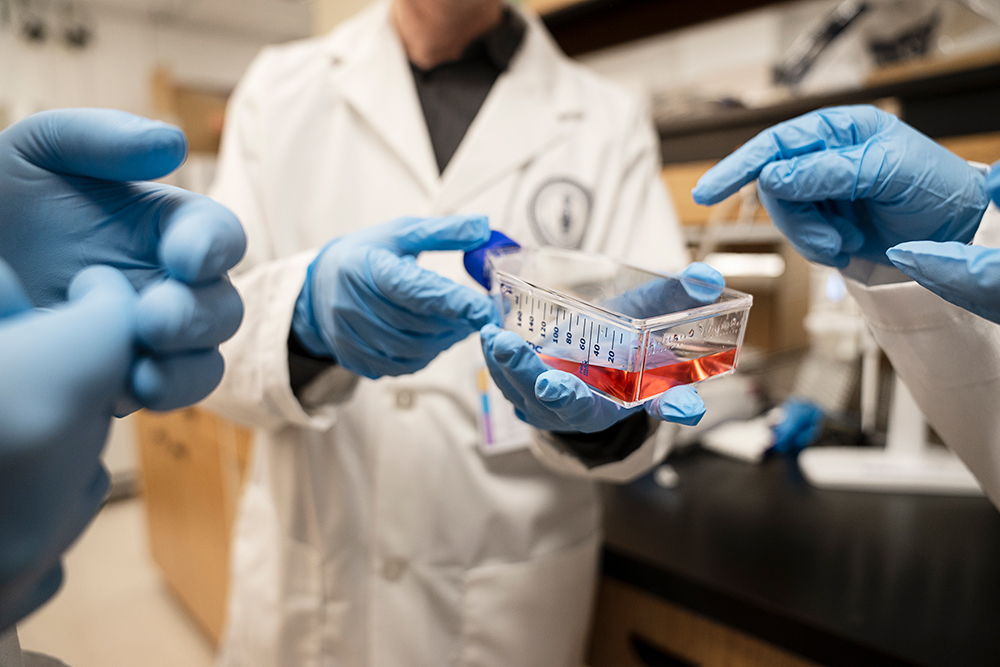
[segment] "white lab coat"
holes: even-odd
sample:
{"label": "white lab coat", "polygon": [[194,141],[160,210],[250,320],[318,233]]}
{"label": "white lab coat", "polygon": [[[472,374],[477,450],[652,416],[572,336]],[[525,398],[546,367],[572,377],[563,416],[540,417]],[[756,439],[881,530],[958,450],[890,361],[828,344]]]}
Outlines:
{"label": "white lab coat", "polygon": [[[487,213],[493,227],[528,245],[539,243],[529,210],[553,182],[572,208],[568,229],[546,228],[546,234],[580,235],[580,248],[612,254],[642,265],[678,270],[687,260],[676,218],[659,177],[659,149],[652,127],[636,101],[562,56],[534,16],[519,53],[492,90],[443,176],[439,174],[407,61],[383,1],[319,39],[264,50],[249,69],[230,102],[214,197],[234,210],[248,229],[249,252],[233,280],[246,300],[246,322],[224,349],[226,378],[207,404],[223,414],[258,428],[252,471],[238,512],[227,632],[222,665],[300,665],[560,667],[580,664],[590,608],[599,543],[599,508],[594,478],[626,480],[646,471],[665,455],[672,428],[666,426],[625,461],[588,471],[575,459],[555,451],[540,438],[527,438],[524,447],[490,457],[481,453],[475,368],[482,359],[476,336],[458,344],[415,375],[369,381],[338,369],[315,381],[302,404],[289,388],[286,346],[294,304],[310,261],[329,239],[404,215]],[[459,253],[425,253],[420,263],[469,286]],[[544,210],[533,219],[552,222]]]}
{"label": "white lab coat", "polygon": [[[858,301],[876,339],[911,392],[930,424],[973,473],[994,505],[1000,508],[1000,326],[948,302],[911,280],[895,268],[855,261],[846,271],[850,291]],[[1000,248],[1000,211],[991,205],[974,240],[977,245]]]}

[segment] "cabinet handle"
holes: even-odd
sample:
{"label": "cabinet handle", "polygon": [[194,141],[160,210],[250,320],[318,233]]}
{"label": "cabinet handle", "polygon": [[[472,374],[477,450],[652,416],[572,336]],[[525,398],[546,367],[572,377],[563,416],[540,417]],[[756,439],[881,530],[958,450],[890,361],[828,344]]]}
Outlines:
{"label": "cabinet handle", "polygon": [[695,663],[668,652],[661,647],[656,646],[634,633],[630,635],[631,646],[634,654],[644,667],[699,667],[698,663]]}

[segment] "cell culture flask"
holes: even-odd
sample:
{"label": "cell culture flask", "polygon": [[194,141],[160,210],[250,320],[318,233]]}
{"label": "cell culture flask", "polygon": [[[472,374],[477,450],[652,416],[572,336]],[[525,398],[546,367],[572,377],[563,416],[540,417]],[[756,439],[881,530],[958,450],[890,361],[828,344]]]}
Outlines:
{"label": "cell culture flask", "polygon": [[490,291],[503,318],[504,328],[520,334],[552,368],[572,373],[608,399],[627,407],[639,405],[678,385],[689,384],[732,373],[737,366],[752,295],[675,274],[656,273],[624,264],[607,256],[557,248],[512,248],[493,249],[486,253],[486,271],[490,279]]}

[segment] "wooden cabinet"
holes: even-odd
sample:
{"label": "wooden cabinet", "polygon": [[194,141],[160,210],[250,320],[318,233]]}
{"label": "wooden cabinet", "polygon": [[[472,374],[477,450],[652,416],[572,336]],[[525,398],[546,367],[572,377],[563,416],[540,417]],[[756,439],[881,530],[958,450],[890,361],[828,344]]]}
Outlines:
{"label": "wooden cabinet", "polygon": [[217,644],[223,631],[228,579],[229,546],[241,484],[250,454],[251,432],[201,409],[193,408],[166,414],[142,413],[136,418],[140,452],[143,488],[152,554],[167,583],[200,625]]}
{"label": "wooden cabinet", "polygon": [[590,667],[819,667],[816,663],[806,660],[756,638],[647,593],[621,581],[605,577],[600,586],[591,639],[589,662]]}

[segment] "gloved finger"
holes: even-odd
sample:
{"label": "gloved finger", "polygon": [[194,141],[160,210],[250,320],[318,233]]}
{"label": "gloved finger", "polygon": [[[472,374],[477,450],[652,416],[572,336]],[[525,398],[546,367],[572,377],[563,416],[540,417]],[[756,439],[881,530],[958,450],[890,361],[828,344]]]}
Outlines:
{"label": "gloved finger", "polygon": [[383,376],[396,376],[412,374],[427,366],[433,359],[436,354],[428,354],[423,350],[410,351],[406,350],[397,355],[390,351],[372,348],[356,336],[352,336],[339,341],[336,360],[341,367],[357,375],[371,379],[377,379]]}
{"label": "gloved finger", "polygon": [[764,190],[759,190],[759,197],[769,214],[776,228],[783,233],[795,250],[809,261],[838,268],[845,268],[850,262],[850,255],[844,251],[843,239],[831,222],[836,216],[820,209],[819,205],[808,202],[790,202],[779,199]]}
{"label": "gloved finger", "polygon": [[609,400],[603,399],[578,377],[562,371],[550,369],[538,376],[535,385],[535,396],[542,405],[563,423],[557,430],[584,432],[595,432],[605,430],[615,423],[640,410],[642,407],[624,408]]}
{"label": "gloved finger", "polygon": [[241,224],[234,214],[227,208],[207,197],[179,190],[177,196],[164,199],[165,210],[161,214],[161,239],[157,254],[170,275],[183,282],[193,284],[216,280],[239,262],[246,250],[246,237]]}
{"label": "gloved finger", "polygon": [[134,305],[138,297],[131,283],[121,272],[111,267],[98,265],[89,267],[79,272],[74,278],[67,291],[67,296],[70,303],[89,304],[96,304]]}
{"label": "gloved finger", "polygon": [[469,329],[458,331],[441,330],[435,334],[416,334],[398,329],[389,322],[381,321],[373,322],[370,314],[364,312],[345,310],[336,318],[336,325],[338,329],[336,349],[338,359],[349,354],[348,349],[367,357],[375,357],[401,364],[422,360],[421,368],[439,353],[471,333]]}
{"label": "gloved finger", "polygon": [[878,195],[886,153],[885,149],[877,143],[870,142],[862,145],[821,151],[770,163],[761,170],[757,186],[778,198],[789,201],[812,202],[827,200],[855,200],[871,198]]}
{"label": "gloved finger", "polygon": [[453,320],[458,325],[465,324],[474,330],[496,321],[497,317],[493,302],[484,294],[458,284],[433,272],[418,266],[412,259],[401,258],[386,249],[374,248],[368,254],[367,261],[373,282],[380,292],[388,299],[411,312]]}
{"label": "gloved finger", "polygon": [[715,204],[736,193],[741,187],[757,179],[764,167],[773,162],[832,148],[851,146],[864,142],[878,130],[886,114],[871,106],[852,106],[818,110],[779,124],[760,133],[703,175],[692,192],[693,199],[702,206]]}
{"label": "gloved finger", "polygon": [[488,241],[490,234],[488,218],[482,215],[454,215],[454,216],[430,218],[404,218],[384,225],[386,246],[400,253],[415,254],[425,251],[472,250]]}
{"label": "gloved finger", "polygon": [[49,171],[114,181],[150,180],[165,176],[179,167],[187,155],[187,142],[183,132],[177,127],[120,111],[104,109],[63,109],[38,113],[11,127],[7,139],[29,162]]}
{"label": "gloved finger", "polygon": [[[495,343],[497,338],[504,330],[494,324],[488,324],[480,330],[481,344],[486,364],[495,383],[505,398],[513,404],[515,408],[523,413],[526,409],[526,400],[535,398],[533,392],[528,394],[523,393],[506,377],[495,355]],[[522,421],[528,421],[522,416]]]}
{"label": "gloved finger", "polygon": [[994,322],[1000,322],[1000,249],[966,245],[956,242],[913,241],[900,244],[889,249],[886,254],[891,262],[904,273],[926,288],[948,301]]}
{"label": "gloved finger", "polygon": [[210,284],[194,287],[171,279],[167,279],[146,289],[138,301],[136,315],[136,333],[139,342],[157,355],[186,350],[200,350],[216,346],[229,339],[239,327],[243,313],[243,304],[237,291],[226,278]]}
{"label": "gloved finger", "polygon": [[32,305],[19,279],[11,267],[4,260],[0,258],[0,320],[31,309]]}
{"label": "gloved finger", "polygon": [[[855,201],[868,197],[878,188],[879,157],[885,153],[880,147],[862,148],[839,151],[828,151],[803,157],[797,160],[784,161],[768,165],[763,171],[758,182],[758,194],[769,201],[780,200],[788,202],[815,203],[819,212],[828,207],[827,200],[840,201]],[[841,216],[831,212],[822,218],[836,231],[840,249],[849,254],[859,251],[865,243],[865,237],[861,230]]]}
{"label": "gloved finger", "polygon": [[[75,358],[74,365],[63,369],[63,373],[71,371],[79,391],[99,394],[103,391],[109,391],[120,383],[132,360],[137,296],[133,287],[125,276],[111,267],[94,266],[83,270],[72,281],[67,292],[69,303],[50,314],[52,330],[59,336],[69,339],[59,348],[70,358]],[[73,348],[79,349],[79,358],[67,350]],[[98,377],[103,379],[99,386],[96,382]]]}
{"label": "gloved finger", "polygon": [[539,374],[535,382],[534,389],[536,398],[548,408],[557,414],[571,428],[580,429],[580,425],[589,418],[593,416],[595,395],[591,389],[581,380],[572,374],[552,369],[548,369]]}
{"label": "gloved finger", "polygon": [[224,370],[224,361],[217,348],[184,355],[161,357],[143,357],[133,366],[131,379],[132,393],[141,405],[153,411],[167,411],[191,405],[205,398],[221,381]]}
{"label": "gloved finger", "polygon": [[720,296],[725,284],[724,278],[720,272],[707,264],[700,262],[693,262],[680,272],[682,286],[686,294],[691,300],[691,305],[704,305],[712,303]]}
{"label": "gloved finger", "polygon": [[[360,267],[356,270],[350,269],[341,271],[341,283],[337,289],[343,294],[351,293],[351,297],[359,306],[357,311],[385,324],[387,329],[391,329],[402,335],[426,338],[438,338],[458,335],[460,340],[473,331],[474,327],[468,322],[453,319],[437,313],[424,311],[413,307],[413,302],[407,301],[398,304],[397,299],[389,299],[376,284],[368,263],[368,254],[376,251],[370,248],[360,250],[365,256]],[[413,262],[413,257],[400,258],[382,249],[377,249],[377,253],[388,253],[393,259],[390,264]],[[376,269],[380,274],[386,269]]]}
{"label": "gloved finger", "polygon": [[660,420],[692,426],[700,422],[706,411],[705,405],[695,387],[691,385],[681,385],[670,389],[646,404],[645,408],[648,414],[655,418]]}
{"label": "gloved finger", "polygon": [[713,303],[719,296],[724,286],[724,280],[721,274],[706,264],[697,262],[688,266],[675,278],[659,278],[649,281],[601,303],[602,307],[636,318],[648,318]]}
{"label": "gloved finger", "polygon": [[535,387],[537,378],[546,371],[550,369],[524,340],[514,332],[504,330],[497,334],[492,344],[492,355],[504,377],[517,394],[527,397],[536,397]]}
{"label": "gloved finger", "polygon": [[134,308],[135,294],[127,280],[118,272],[107,267],[93,267],[81,273],[70,286],[71,302],[51,311],[33,311],[0,328],[0,349],[17,352],[0,357],[0,375],[10,381],[0,384],[0,437],[16,442],[65,442],[69,432],[80,441],[91,440],[99,447],[103,443],[114,400],[125,393],[127,374],[133,358]]}

